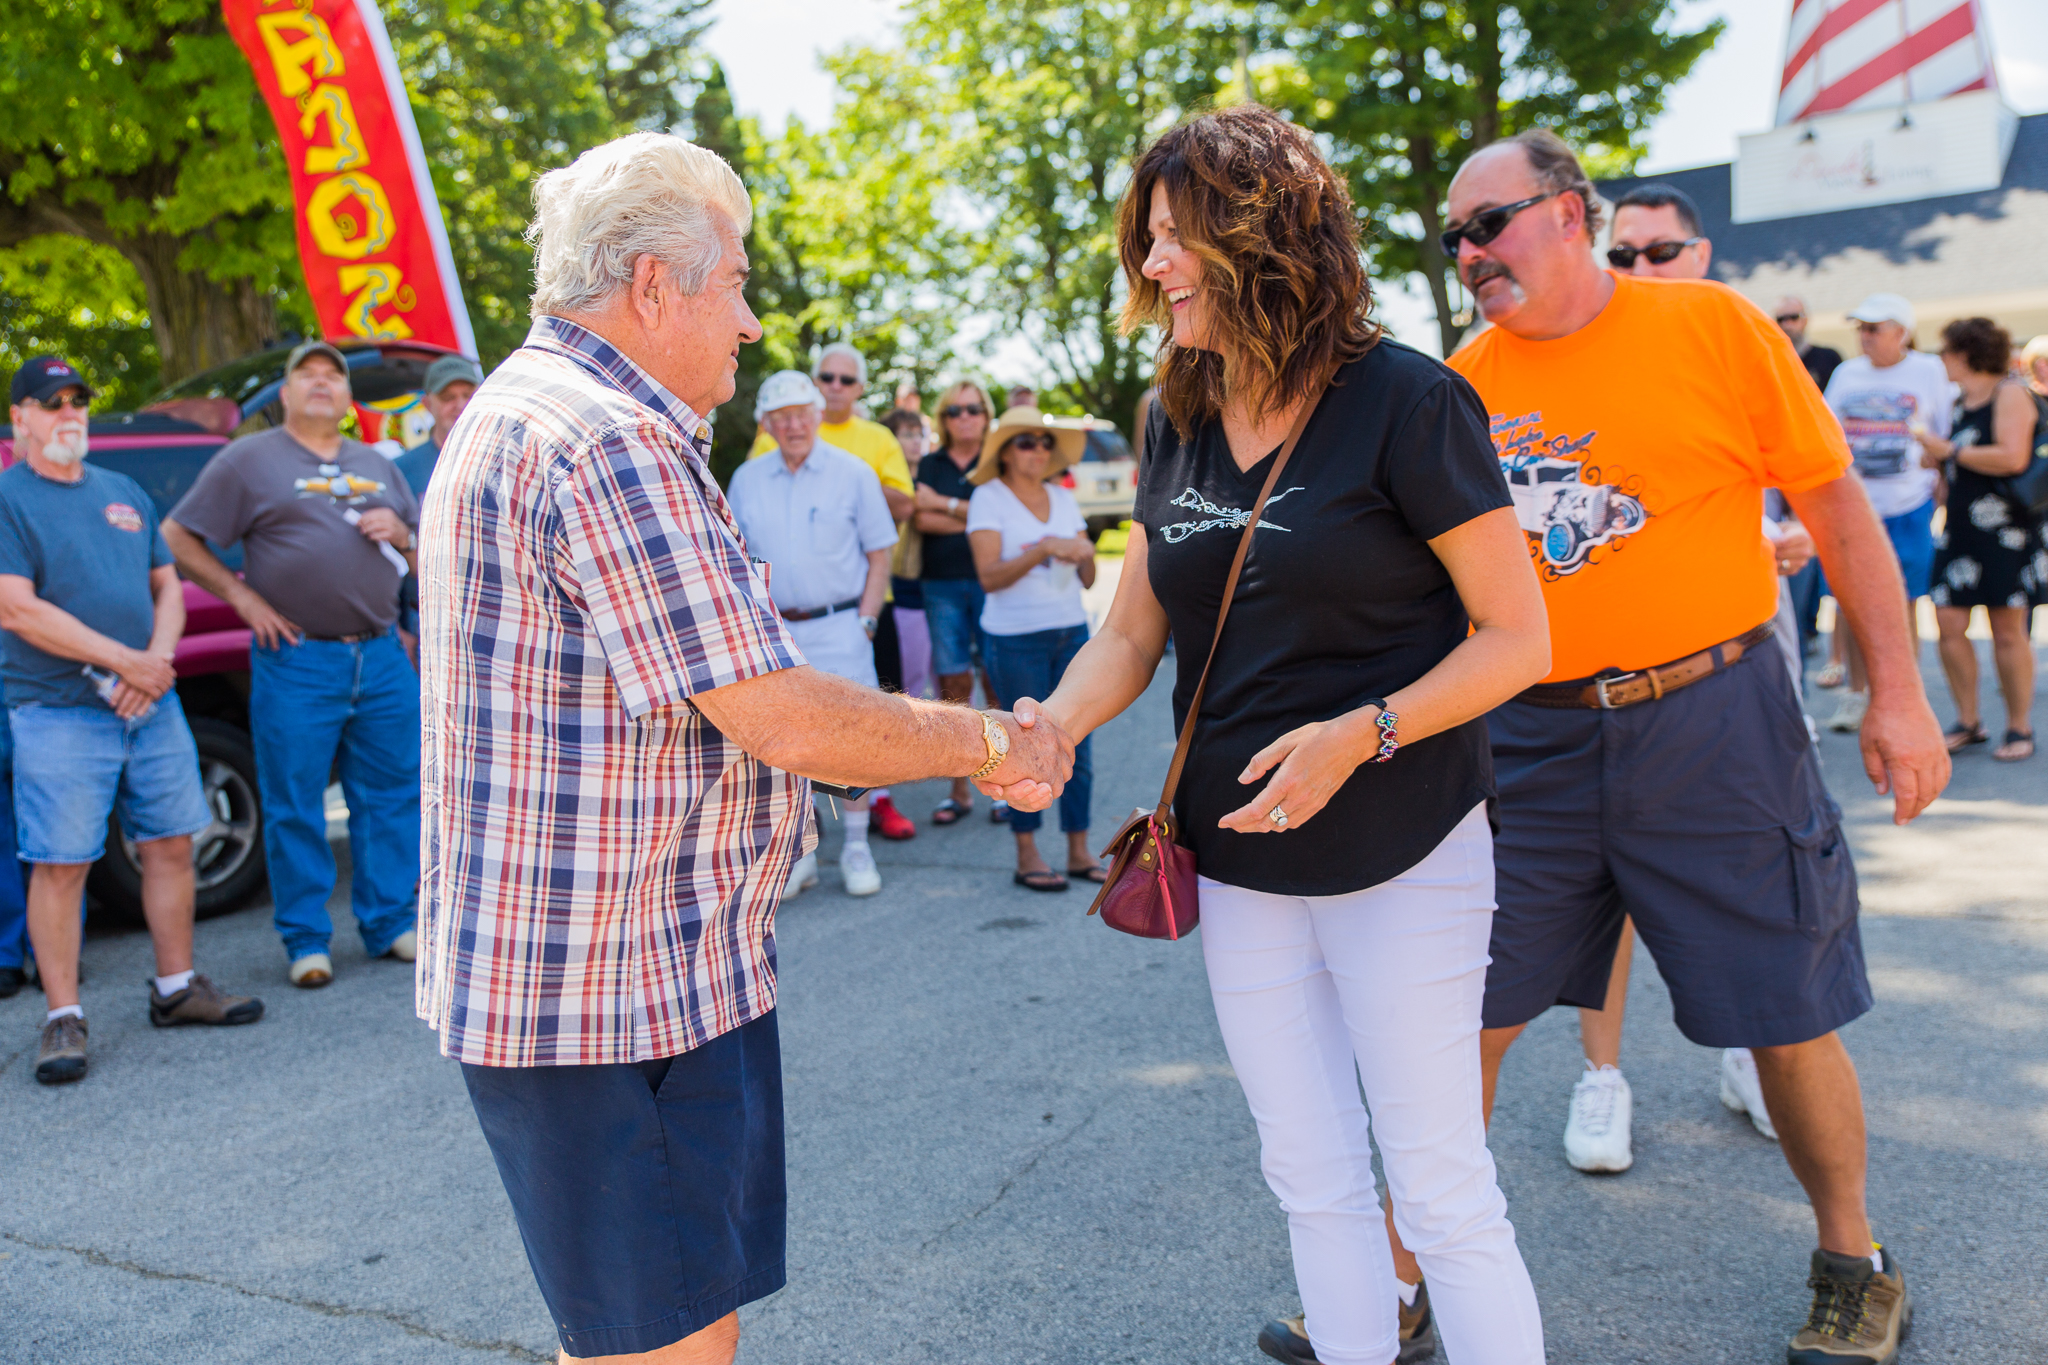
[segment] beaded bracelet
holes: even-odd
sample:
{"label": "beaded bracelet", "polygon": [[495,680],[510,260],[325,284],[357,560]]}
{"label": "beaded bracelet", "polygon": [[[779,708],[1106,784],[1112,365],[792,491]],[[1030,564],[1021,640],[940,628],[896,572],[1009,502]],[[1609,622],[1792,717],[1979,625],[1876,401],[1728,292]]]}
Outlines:
{"label": "beaded bracelet", "polygon": [[1378,753],[1367,761],[1381,763],[1390,760],[1399,746],[1397,731],[1398,715],[1389,709],[1384,699],[1375,698],[1367,700],[1365,704],[1377,707],[1380,713],[1374,721],[1379,732],[1380,746]]}

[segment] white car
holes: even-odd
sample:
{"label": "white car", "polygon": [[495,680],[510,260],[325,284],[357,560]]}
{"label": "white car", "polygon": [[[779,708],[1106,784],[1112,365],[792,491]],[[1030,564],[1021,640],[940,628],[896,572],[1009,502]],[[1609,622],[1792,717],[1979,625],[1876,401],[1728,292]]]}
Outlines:
{"label": "white car", "polygon": [[1088,428],[1086,447],[1080,461],[1063,473],[1062,482],[1069,488],[1086,520],[1092,537],[1131,518],[1134,505],[1137,463],[1129,444],[1119,432],[1105,422]]}
{"label": "white car", "polygon": [[1581,466],[1575,462],[1536,456],[1505,472],[1520,528],[1537,541],[1543,560],[1558,574],[1569,574],[1582,567],[1595,548],[1632,534],[1643,526],[1648,516],[1639,500],[1609,485],[1581,483]]}

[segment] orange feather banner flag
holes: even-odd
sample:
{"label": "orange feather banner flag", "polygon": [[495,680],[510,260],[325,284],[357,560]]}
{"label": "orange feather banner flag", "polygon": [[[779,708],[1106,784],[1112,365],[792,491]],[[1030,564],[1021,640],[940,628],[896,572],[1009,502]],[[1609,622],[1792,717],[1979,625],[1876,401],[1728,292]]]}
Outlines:
{"label": "orange feather banner flag", "polygon": [[226,25],[251,65],[277,127],[293,184],[300,258],[321,328],[332,339],[417,340],[448,347],[474,358],[478,353],[409,100],[383,20],[373,0],[222,0]]}

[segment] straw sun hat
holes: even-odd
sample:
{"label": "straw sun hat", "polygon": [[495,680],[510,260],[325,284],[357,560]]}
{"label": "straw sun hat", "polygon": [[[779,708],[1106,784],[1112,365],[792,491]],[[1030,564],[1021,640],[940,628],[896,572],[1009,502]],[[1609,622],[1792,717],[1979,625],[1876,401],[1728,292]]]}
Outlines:
{"label": "straw sun hat", "polygon": [[1048,432],[1054,437],[1055,445],[1044,476],[1049,479],[1080,459],[1085,449],[1086,432],[1102,425],[1092,418],[1064,419],[1045,416],[1033,405],[1009,408],[985,435],[979,459],[968,477],[970,483],[980,485],[996,479],[999,469],[998,451],[1010,438],[1028,431]]}

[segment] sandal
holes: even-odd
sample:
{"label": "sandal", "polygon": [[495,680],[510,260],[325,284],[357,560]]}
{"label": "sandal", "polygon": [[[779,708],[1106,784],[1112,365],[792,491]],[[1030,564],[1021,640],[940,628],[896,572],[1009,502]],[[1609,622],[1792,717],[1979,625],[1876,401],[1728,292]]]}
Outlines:
{"label": "sandal", "polygon": [[1066,876],[1099,885],[1106,884],[1108,877],[1108,871],[1096,863],[1080,867],[1068,867]]}
{"label": "sandal", "polygon": [[1823,689],[1833,689],[1842,686],[1846,677],[1846,667],[1842,662],[1830,661],[1815,673],[1814,686]]}
{"label": "sandal", "polygon": [[958,822],[966,818],[973,810],[973,802],[961,803],[949,797],[940,802],[933,810],[930,819],[934,825],[943,826]]}
{"label": "sandal", "polygon": [[[2034,736],[2032,732],[2021,732],[2010,728],[2005,731],[2003,742],[1993,754],[1994,760],[2004,762],[2016,762],[2031,759],[2035,752]],[[2024,752],[2013,752],[2022,748]]]}
{"label": "sandal", "polygon": [[1967,747],[1987,743],[1988,735],[1980,721],[1966,725],[1959,722],[1944,731],[1947,752],[1954,755]]}
{"label": "sandal", "polygon": [[1018,885],[1037,892],[1062,892],[1068,889],[1069,884],[1066,878],[1048,869],[1031,872],[1019,872],[1013,874],[1013,882]]}

